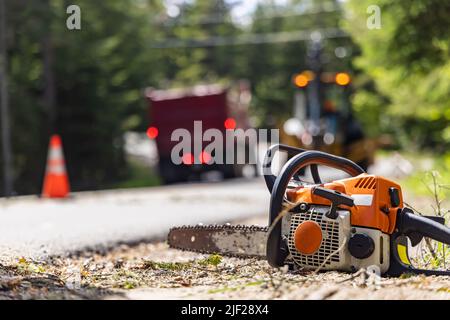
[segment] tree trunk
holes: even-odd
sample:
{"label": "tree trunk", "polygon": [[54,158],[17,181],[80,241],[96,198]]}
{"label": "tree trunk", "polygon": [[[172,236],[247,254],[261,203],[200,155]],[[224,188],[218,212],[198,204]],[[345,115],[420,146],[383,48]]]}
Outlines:
{"label": "tree trunk", "polygon": [[13,170],[11,142],[10,123],[11,121],[9,113],[8,79],[7,74],[8,70],[6,40],[6,7],[5,0],[0,0],[0,87],[1,123],[2,143],[3,165],[4,192],[5,196],[11,196],[13,193]]}
{"label": "tree trunk", "polygon": [[55,133],[56,119],[57,116],[56,111],[56,92],[54,74],[53,69],[54,53],[50,34],[46,34],[42,41],[43,65],[43,73],[45,86],[44,91],[43,98],[46,109],[48,116],[48,124],[49,134]]}

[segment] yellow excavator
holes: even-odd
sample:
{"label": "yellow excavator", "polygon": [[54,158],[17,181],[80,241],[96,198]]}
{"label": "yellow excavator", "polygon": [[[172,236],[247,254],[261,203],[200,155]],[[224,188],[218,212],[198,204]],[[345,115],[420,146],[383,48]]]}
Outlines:
{"label": "yellow excavator", "polygon": [[363,128],[353,114],[350,100],[351,86],[352,79],[350,74],[344,71],[332,72],[322,70],[322,65],[320,61],[321,45],[314,45],[310,48],[309,61],[310,70],[305,70],[293,75],[292,82],[295,89],[293,114],[291,118],[283,122],[280,127],[280,141],[284,144],[290,145],[305,149],[319,150],[350,159],[366,169],[373,163],[376,144],[374,140],[366,138]]}

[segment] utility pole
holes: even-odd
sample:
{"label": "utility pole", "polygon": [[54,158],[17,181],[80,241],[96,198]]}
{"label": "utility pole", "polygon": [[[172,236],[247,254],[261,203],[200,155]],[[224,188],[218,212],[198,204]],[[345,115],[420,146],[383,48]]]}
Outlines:
{"label": "utility pole", "polygon": [[13,191],[13,169],[12,160],[11,141],[10,122],[9,107],[8,84],[7,71],[8,73],[6,41],[6,0],[0,0],[0,105],[1,125],[2,143],[3,165],[4,193],[7,197],[12,195]]}

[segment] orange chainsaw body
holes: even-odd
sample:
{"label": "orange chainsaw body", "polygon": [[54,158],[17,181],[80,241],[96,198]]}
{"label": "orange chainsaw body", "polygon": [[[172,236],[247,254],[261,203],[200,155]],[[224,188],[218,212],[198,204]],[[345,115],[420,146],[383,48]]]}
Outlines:
{"label": "orange chainsaw body", "polygon": [[[355,177],[335,181],[323,184],[322,187],[350,196],[355,199],[355,206],[351,207],[341,206],[351,212],[351,226],[376,229],[390,235],[395,231],[396,222],[398,209],[403,207],[403,202],[401,188],[398,184],[385,178],[366,174],[362,174]],[[301,202],[318,205],[331,205],[330,201],[322,197],[312,194],[312,187],[299,187],[287,191],[288,200],[295,203]],[[393,207],[389,190],[396,190],[399,201]]]}

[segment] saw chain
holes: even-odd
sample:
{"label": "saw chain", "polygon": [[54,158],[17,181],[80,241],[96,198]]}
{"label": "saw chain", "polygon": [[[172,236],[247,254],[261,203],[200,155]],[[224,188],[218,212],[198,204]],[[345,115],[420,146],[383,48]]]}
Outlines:
{"label": "saw chain", "polygon": [[237,225],[224,224],[226,225],[208,225],[186,226],[171,228],[168,235],[168,243],[171,248],[187,251],[210,254],[218,254],[226,256],[246,259],[251,258],[262,259],[266,259],[266,247],[268,227]]}

